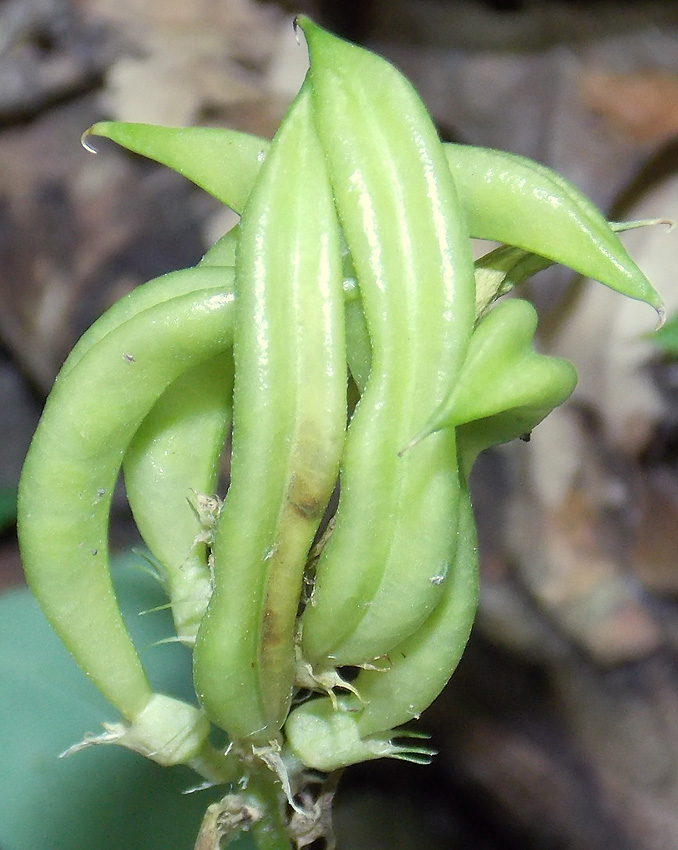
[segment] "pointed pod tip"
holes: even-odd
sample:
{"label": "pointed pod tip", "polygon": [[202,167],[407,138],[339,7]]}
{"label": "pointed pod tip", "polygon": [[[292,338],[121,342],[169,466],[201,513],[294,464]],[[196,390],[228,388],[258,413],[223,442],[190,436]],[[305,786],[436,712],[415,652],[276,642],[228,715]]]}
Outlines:
{"label": "pointed pod tip", "polygon": [[455,405],[454,404],[454,394],[450,394],[447,398],[433,413],[421,429],[398,453],[398,457],[402,457],[405,453],[413,448],[430,436],[439,431],[445,428],[452,427],[458,424],[454,418]]}
{"label": "pointed pod tip", "polygon": [[662,225],[667,225],[667,232],[672,231],[676,225],[676,221],[670,218],[664,217],[654,218],[617,222],[609,222],[611,229],[616,232],[624,232],[630,230],[651,226]]}
{"label": "pointed pod tip", "polygon": [[658,218],[646,221],[648,225],[666,225],[666,230],[665,232],[669,233],[675,229],[677,223],[675,219],[666,217],[662,218]]}
{"label": "pointed pod tip", "polygon": [[298,36],[299,29],[306,34],[307,29],[313,28],[313,23],[305,14],[301,13],[295,16],[293,22],[294,33]]}
{"label": "pointed pod tip", "polygon": [[299,14],[295,16],[293,23],[294,29],[298,41],[299,39],[299,29],[303,33],[307,43],[310,47],[316,36],[330,35],[305,14]]}
{"label": "pointed pod tip", "polygon": [[108,121],[99,121],[90,126],[81,136],[81,145],[89,152],[96,154],[99,152],[91,141],[91,137],[112,138],[110,132],[110,127],[115,123]]}
{"label": "pointed pod tip", "polygon": [[398,457],[402,457],[407,452],[413,448],[437,430],[439,426],[432,424],[428,424],[409,441],[398,453]]}
{"label": "pointed pod tip", "polygon": [[654,330],[657,331],[661,329],[665,325],[666,319],[666,312],[663,306],[655,307],[657,314],[657,323]]}
{"label": "pointed pod tip", "polygon": [[645,275],[641,271],[641,276],[638,280],[638,286],[637,291],[627,291],[619,290],[621,293],[648,305],[654,309],[657,314],[658,319],[658,323],[655,329],[662,327],[666,319],[666,314],[664,301],[661,295],[651,284]]}
{"label": "pointed pod tip", "polygon": [[93,125],[81,134],[80,141],[83,148],[87,151],[91,153],[96,155],[98,152],[91,142],[90,137],[95,134],[94,129],[97,125]]}

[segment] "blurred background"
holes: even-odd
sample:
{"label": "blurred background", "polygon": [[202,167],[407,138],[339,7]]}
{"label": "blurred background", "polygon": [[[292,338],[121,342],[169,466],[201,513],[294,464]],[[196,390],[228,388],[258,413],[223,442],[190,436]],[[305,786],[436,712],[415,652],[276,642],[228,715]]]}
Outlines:
{"label": "blurred background", "polygon": [[[98,157],[81,149],[80,134],[98,119],[229,126],[270,137],[304,76],[306,55],[291,33],[292,12],[305,11],[336,32],[380,51],[397,64],[418,87],[445,139],[507,149],[554,167],[590,195],[611,218],[678,218],[678,3],[523,0],[320,0],[294,3],[247,0],[0,0],[0,525],[0,586],[22,583],[13,525],[14,488],[41,406],[64,357],[79,335],[110,304],[134,286],[167,271],[192,265],[235,220],[211,199],[173,173],[97,141]],[[534,432],[532,440],[489,452],[478,463],[472,483],[481,539],[482,592],[479,618],[467,653],[451,684],[422,721],[440,752],[431,768],[376,763],[347,771],[342,781],[337,816],[341,849],[508,850],[673,850],[678,844],[678,363],[651,340],[654,312],[557,268],[536,277],[528,292],[541,312],[543,349],[571,357],[582,377],[574,398]],[[667,302],[670,316],[678,307],[678,235],[658,225],[626,235],[629,250]],[[121,503],[112,526],[113,545],[122,550],[137,539]]]}

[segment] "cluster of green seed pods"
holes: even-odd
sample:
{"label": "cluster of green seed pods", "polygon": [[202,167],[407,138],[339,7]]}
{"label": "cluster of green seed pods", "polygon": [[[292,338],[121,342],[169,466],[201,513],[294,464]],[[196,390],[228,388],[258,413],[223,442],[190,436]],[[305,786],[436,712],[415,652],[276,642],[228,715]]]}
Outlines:
{"label": "cluster of green seed pods", "polygon": [[[20,487],[19,532],[27,577],[48,618],[82,668],[127,721],[114,738],[163,763],[186,762],[214,781],[232,778],[232,763],[209,744],[210,723],[226,731],[239,755],[283,746],[283,760],[323,771],[386,755],[425,761],[429,750],[406,741],[398,728],[419,716],[442,690],[461,656],[473,622],[477,596],[477,554],[467,478],[478,451],[528,432],[572,392],[577,378],[570,363],[535,352],[536,311],[524,300],[492,303],[504,290],[555,261],[661,310],[661,301],[601,214],[571,186],[543,166],[501,152],[441,143],[422,103],[408,82],[384,59],[332,36],[304,18],[298,21],[309,45],[310,72],[272,142],[226,130],[103,123],[89,130],[174,168],[241,214],[241,221],[194,268],[163,276],[139,288],[109,310],[76,345],[57,379],[27,458]],[[154,693],[117,607],[108,565],[107,528],[112,489],[121,468],[138,528],[163,573],[179,640],[192,648],[197,708]],[[218,496],[220,460],[231,429],[230,485],[223,501]],[[470,237],[497,240],[505,245],[473,264]],[[329,518],[328,506],[340,481],[337,511]],[[349,405],[348,382],[360,400]]]}

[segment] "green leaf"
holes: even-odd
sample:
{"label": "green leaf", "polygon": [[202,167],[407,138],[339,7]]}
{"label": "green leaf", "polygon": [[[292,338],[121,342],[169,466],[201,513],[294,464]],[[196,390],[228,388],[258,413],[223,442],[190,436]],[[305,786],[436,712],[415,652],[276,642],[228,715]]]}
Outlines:
{"label": "green leaf", "polygon": [[[89,733],[100,733],[102,720],[117,720],[116,714],[76,666],[46,622],[28,590],[18,588],[0,598],[0,725],[0,846],[5,850],[32,850],[36,848],[72,850],[191,850],[206,806],[223,794],[224,788],[186,795],[181,792],[200,783],[199,777],[185,768],[164,769],[133,753],[114,746],[96,746],[61,760],[57,755]],[[121,606],[147,665],[154,687],[190,699],[190,655],[182,645],[152,647],[153,642],[171,633],[171,619],[166,611],[138,617],[138,611],[150,609],[163,601],[161,589],[138,568],[141,556],[129,554],[115,560],[114,571]]]}

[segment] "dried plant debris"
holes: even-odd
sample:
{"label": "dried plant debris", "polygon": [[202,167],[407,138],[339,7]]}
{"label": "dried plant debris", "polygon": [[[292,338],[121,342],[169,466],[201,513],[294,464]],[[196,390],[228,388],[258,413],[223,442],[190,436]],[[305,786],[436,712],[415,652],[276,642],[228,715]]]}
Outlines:
{"label": "dried plant debris", "polygon": [[99,84],[106,68],[113,58],[113,38],[98,21],[85,18],[77,6],[67,0],[7,0],[0,7],[0,122],[7,124],[12,121],[28,118],[51,105],[94,88]]}
{"label": "dried plant debris", "polygon": [[613,73],[603,70],[590,70],[582,81],[585,97],[592,110],[601,116],[620,132],[642,144],[651,144],[658,146],[675,137],[678,132],[678,72],[671,73],[655,70],[643,70],[633,73]]}
{"label": "dried plant debris", "polygon": [[173,125],[184,125],[212,121],[272,135],[289,101],[298,88],[307,65],[305,51],[289,39],[289,17],[272,4],[263,4],[248,0],[168,2],[164,0],[128,0],[123,3],[113,3],[109,0],[89,0],[89,10],[124,34],[131,48],[112,65],[106,77],[104,102],[110,118]]}
{"label": "dried plant debris", "polygon": [[595,420],[572,407],[561,410],[535,430],[526,462],[526,484],[514,500],[509,534],[509,545],[519,577],[556,631],[587,652],[600,665],[612,665],[647,656],[662,644],[661,634],[631,574],[628,554],[637,536],[637,471],[632,463],[625,464],[609,452]]}

